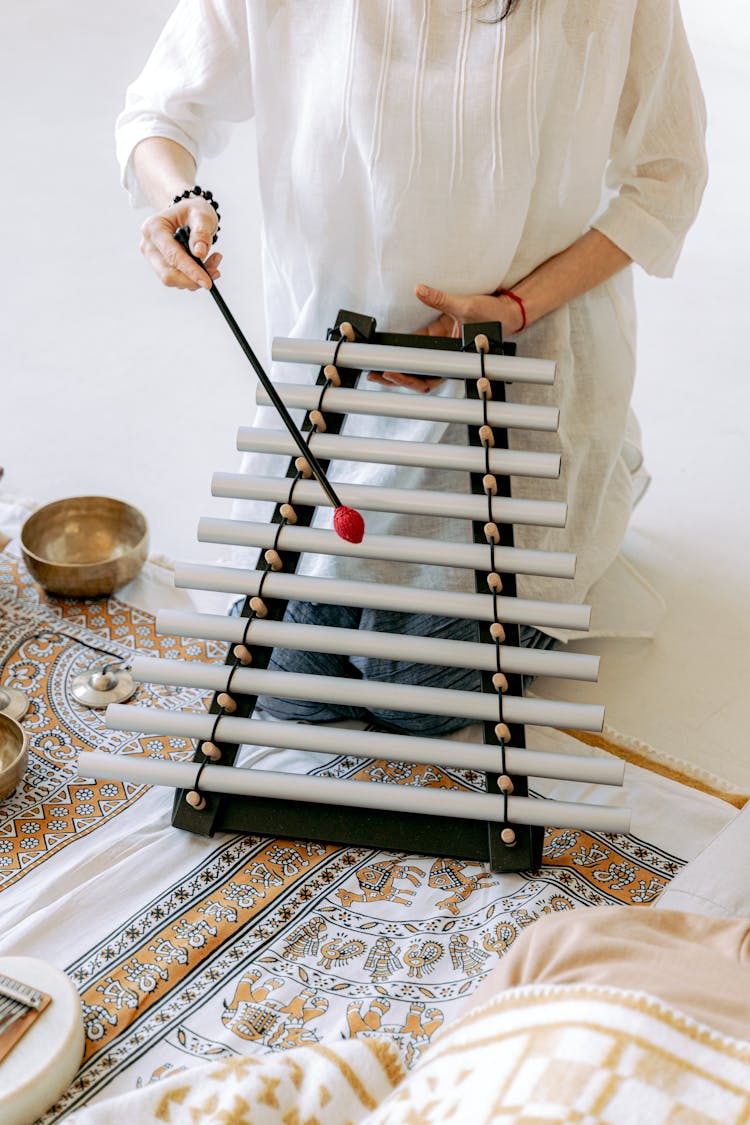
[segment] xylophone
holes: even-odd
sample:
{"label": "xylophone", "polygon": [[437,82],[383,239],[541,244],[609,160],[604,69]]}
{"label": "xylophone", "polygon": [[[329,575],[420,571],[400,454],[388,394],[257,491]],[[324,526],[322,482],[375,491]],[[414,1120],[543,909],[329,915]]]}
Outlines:
{"label": "xylophone", "polygon": [[[622,785],[623,765],[612,760],[538,751],[526,746],[525,724],[601,731],[604,708],[524,696],[522,677],[544,675],[595,681],[599,660],[586,654],[520,647],[517,627],[586,630],[590,607],[516,597],[516,574],[573,578],[576,558],[570,553],[520,549],[513,544],[513,524],[564,526],[567,506],[558,502],[512,498],[510,476],[558,477],[559,454],[509,449],[507,428],[556,431],[557,408],[505,401],[504,382],[553,383],[555,363],[517,357],[496,324],[465,325],[461,340],[376,332],[375,319],[341,310],[325,340],[275,339],[273,360],[318,365],[317,384],[284,384],[278,389],[287,407],[307,411],[301,431],[322,468],[334,460],[456,469],[468,475],[470,494],[340,484],[341,503],[365,512],[436,513],[471,523],[473,542],[444,542],[399,535],[365,535],[361,543],[348,542],[327,529],[312,526],[314,511],[327,497],[287,432],[257,428],[240,428],[237,448],[247,452],[290,455],[285,478],[216,473],[212,491],[215,496],[270,501],[276,506],[270,523],[201,519],[198,537],[204,541],[261,549],[255,570],[193,564],[176,568],[177,586],[245,596],[240,616],[161,611],[156,628],[163,633],[229,642],[224,665],[136,657],[131,672],[137,681],[213,690],[209,713],[182,713],[114,704],[106,711],[109,728],[196,739],[194,761],[177,763],[88,752],[80,761],[82,775],[176,788],[173,824],[193,832],[240,831],[479,859],[497,871],[529,870],[541,864],[544,825],[626,833],[630,823],[628,809],[530,798],[529,776]],[[335,779],[234,765],[242,746],[269,747],[468,769],[485,775],[484,793]],[[460,717],[483,723],[483,742],[475,744],[400,734],[381,728],[362,730],[268,720],[256,716],[256,702],[262,695]],[[475,668],[481,675],[482,691],[460,691],[268,670],[273,647]],[[419,612],[478,621],[477,643],[299,624],[282,620],[288,600],[412,612],[417,598]],[[475,593],[299,575],[300,557],[310,552],[368,560],[385,560],[473,570]],[[467,425],[468,446],[349,436],[341,432],[348,413],[455,422]],[[465,398],[450,398],[357,389],[359,372],[392,370],[465,381]],[[271,401],[262,385],[255,396],[261,405]]]}

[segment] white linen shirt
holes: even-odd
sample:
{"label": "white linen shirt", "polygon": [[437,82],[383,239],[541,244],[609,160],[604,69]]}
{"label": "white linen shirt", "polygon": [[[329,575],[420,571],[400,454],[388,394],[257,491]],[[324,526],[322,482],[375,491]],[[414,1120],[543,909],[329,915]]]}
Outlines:
{"label": "white linen shirt", "polygon": [[[418,281],[454,294],[486,293],[512,285],[594,226],[653,275],[670,276],[705,187],[704,105],[676,0],[522,0],[507,20],[488,22],[494,8],[461,0],[180,0],[117,121],[117,148],[125,183],[135,204],[143,203],[132,169],[131,151],[146,136],[169,137],[199,157],[216,153],[227,141],[229,123],[255,116],[263,216],[263,262],[268,330],[273,335],[323,338],[340,306],[375,316],[380,330],[413,331],[435,317],[413,295]],[[641,465],[637,426],[629,409],[635,366],[635,321],[630,270],[626,271],[541,319],[516,337],[518,354],[555,359],[558,371],[554,388],[509,385],[508,399],[556,404],[562,412],[557,436],[510,430],[511,446],[561,451],[564,465],[559,481],[513,478],[513,495],[566,500],[569,520],[565,529],[515,528],[516,545],[577,553],[575,580],[520,577],[520,596],[582,601],[617,556],[634,500],[633,472]],[[473,574],[441,568],[306,557],[302,572],[473,590]],[[387,486],[467,491],[467,474],[338,462],[331,479]],[[349,416],[345,432],[433,442],[466,442],[465,427]],[[367,532],[455,538],[471,535],[465,522],[366,513]],[[283,474],[287,459],[247,456],[244,469]],[[278,381],[314,378],[309,368],[275,368]],[[282,427],[272,408],[258,408],[257,425]],[[449,380],[436,392],[444,396],[463,394],[463,383]],[[270,513],[270,506],[255,504],[252,516]],[[329,523],[330,511],[322,510],[317,522]]]}

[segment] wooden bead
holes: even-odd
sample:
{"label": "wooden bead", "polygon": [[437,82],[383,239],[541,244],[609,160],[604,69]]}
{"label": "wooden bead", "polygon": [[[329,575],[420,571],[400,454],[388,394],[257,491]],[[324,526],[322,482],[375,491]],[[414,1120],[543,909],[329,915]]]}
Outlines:
{"label": "wooden bead", "polygon": [[501,623],[497,622],[493,622],[490,626],[490,634],[493,640],[497,643],[504,643],[506,635],[505,631]]}
{"label": "wooden bead", "polygon": [[264,555],[266,561],[273,571],[280,571],[284,567],[280,556],[275,549],[268,549]]}
{"label": "wooden bead", "polygon": [[477,335],[474,339],[474,344],[477,352],[484,352],[485,354],[489,352],[489,341],[487,336],[483,333]]}
{"label": "wooden bead", "polygon": [[488,425],[482,425],[479,430],[479,437],[483,446],[489,446],[489,448],[494,448],[495,443],[493,429]]}
{"label": "wooden bead", "polygon": [[492,398],[492,390],[490,381],[486,377],[482,377],[477,380],[476,386],[480,397],[485,397],[490,401]]}
{"label": "wooden bead", "polygon": [[501,576],[495,572],[490,572],[487,577],[487,582],[488,586],[492,592],[497,593],[501,592],[503,587]]}
{"label": "wooden bead", "polygon": [[493,522],[489,522],[484,525],[484,533],[488,542],[492,542],[496,544],[500,544],[500,532],[497,524]]}
{"label": "wooden bead", "polygon": [[502,693],[508,691],[508,683],[507,679],[503,673],[497,671],[492,678],[492,682],[495,690]]}
{"label": "wooden bead", "polygon": [[251,599],[250,606],[253,611],[258,617],[263,618],[268,617],[268,608],[262,599],[256,596]]}
{"label": "wooden bead", "polygon": [[497,495],[497,479],[491,474],[486,474],[483,478],[483,487],[485,494]]}
{"label": "wooden bead", "polygon": [[513,829],[509,827],[501,829],[500,837],[502,842],[508,847],[513,847],[516,843],[516,835]]}
{"label": "wooden bead", "polygon": [[310,479],[313,475],[312,470],[307,460],[301,456],[296,458],[295,463],[295,469],[302,474],[305,479]]}
{"label": "wooden bead", "polygon": [[309,417],[311,423],[318,432],[326,432],[327,428],[323,414],[319,410],[315,409],[310,412]]}
{"label": "wooden bead", "polygon": [[355,332],[350,322],[344,321],[339,326],[339,331],[342,337],[346,339],[349,342],[354,342],[355,338]]}
{"label": "wooden bead", "polygon": [[204,755],[212,761],[219,761],[222,756],[222,752],[216,744],[210,741],[207,741],[202,744],[201,748]]}
{"label": "wooden bead", "polygon": [[341,386],[341,378],[336,366],[330,364],[325,366],[323,374],[324,373],[325,378],[334,386],[339,387]]}
{"label": "wooden bead", "polygon": [[290,524],[296,524],[298,518],[295,510],[292,505],[288,503],[283,503],[280,508],[280,515]]}
{"label": "wooden bead", "polygon": [[252,664],[252,655],[249,649],[243,644],[239,644],[234,647],[233,652],[234,656],[241,664],[246,666]]}
{"label": "wooden bead", "polygon": [[191,791],[186,794],[186,801],[190,806],[196,810],[203,810],[206,806],[206,802],[204,797],[197,791]]}
{"label": "wooden bead", "polygon": [[223,710],[229,714],[233,714],[237,709],[237,702],[226,692],[222,692],[217,697],[217,703]]}
{"label": "wooden bead", "polygon": [[512,780],[508,775],[504,774],[498,777],[497,782],[498,787],[501,791],[510,795],[514,792],[514,788]]}
{"label": "wooden bead", "polygon": [[510,732],[506,723],[499,723],[495,725],[494,732],[499,741],[508,743],[510,739]]}

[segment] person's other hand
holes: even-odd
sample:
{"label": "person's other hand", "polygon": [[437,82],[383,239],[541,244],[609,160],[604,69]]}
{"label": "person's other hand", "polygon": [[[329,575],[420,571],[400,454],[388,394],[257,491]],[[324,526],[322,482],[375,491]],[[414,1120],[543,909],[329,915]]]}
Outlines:
{"label": "person's other hand", "polygon": [[[417,285],[414,293],[423,304],[439,312],[438,316],[414,334],[448,338],[460,338],[462,326],[467,323],[500,322],[508,335],[521,328],[521,313],[513,301],[501,296],[484,294],[466,296],[450,295],[425,285]],[[428,393],[444,381],[439,378],[422,377],[389,371],[385,372],[370,372],[367,377],[371,381],[380,383],[386,386],[403,386],[420,393]]]}
{"label": "person's other hand", "polygon": [[[219,253],[208,254],[219,223],[216,212],[209,202],[200,196],[191,196],[149,217],[142,225],[140,250],[164,286],[195,291],[200,288],[210,288],[212,282],[220,277],[219,266],[223,256]],[[181,227],[188,227],[190,231],[190,249],[203,263],[203,268],[194,262],[174,238],[174,234]]]}

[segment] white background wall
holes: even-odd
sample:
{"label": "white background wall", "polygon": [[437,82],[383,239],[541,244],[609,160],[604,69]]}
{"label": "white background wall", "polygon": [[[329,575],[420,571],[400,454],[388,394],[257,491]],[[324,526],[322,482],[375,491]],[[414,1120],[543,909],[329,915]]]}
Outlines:
{"label": "white background wall", "polygon": [[[43,500],[96,491],[126,498],[147,512],[155,550],[180,558],[208,558],[217,549],[195,543],[195,525],[200,514],[223,514],[222,503],[209,497],[211,471],[236,468],[235,431],[252,418],[253,388],[245,363],[207,295],[162,290],[136,251],[143,213],[130,212],[114,164],[112,126],[128,82],[136,75],[172,5],[172,0],[132,0],[127,5],[81,0],[28,0],[5,7],[0,49],[4,160],[0,184],[0,464],[5,467],[4,491]],[[743,737],[750,713],[745,682],[750,625],[749,549],[750,381],[744,343],[748,309],[747,110],[750,103],[750,18],[743,0],[683,0],[683,13],[704,84],[710,118],[711,179],[703,209],[672,283],[637,277],[640,305],[639,376],[636,397],[654,483],[638,511],[626,544],[629,555],[669,600],[669,614],[655,644],[620,646],[601,685],[612,722],[654,742],[681,744],[687,756],[727,763],[728,772],[748,777]],[[258,262],[258,204],[251,148],[252,126],[238,127],[231,150],[199,172],[222,204],[223,294],[261,355],[266,354]]]}
{"label": "white background wall", "polygon": [[[6,270],[2,272],[2,405],[0,409],[0,463],[6,468],[5,489],[42,500],[80,493],[104,493],[128,499],[143,509],[151,521],[153,548],[180,557],[207,555],[195,542],[195,522],[207,504],[211,470],[235,465],[234,439],[238,423],[249,421],[254,391],[240,353],[208,298],[163,290],[138,254],[138,231],[146,212],[132,212],[119,184],[113,146],[113,123],[129,81],[137,74],[173,5],[170,0],[139,0],[127,5],[78,0],[64,6],[49,0],[30,0],[5,10],[1,76],[6,123],[2,208]],[[230,155],[201,171],[221,202],[227,259],[223,292],[262,353],[263,319],[259,277],[247,264],[257,261],[258,209],[250,141],[251,126],[240,128]]]}

